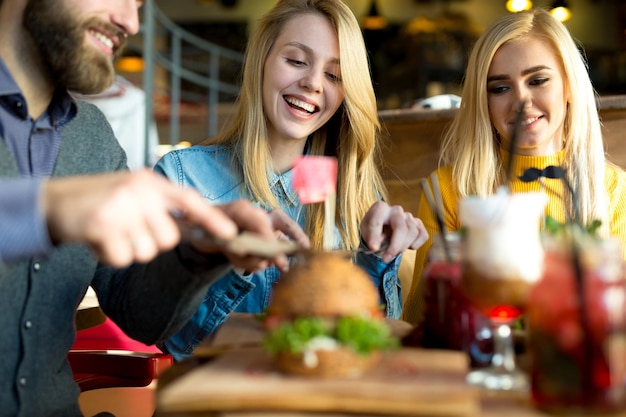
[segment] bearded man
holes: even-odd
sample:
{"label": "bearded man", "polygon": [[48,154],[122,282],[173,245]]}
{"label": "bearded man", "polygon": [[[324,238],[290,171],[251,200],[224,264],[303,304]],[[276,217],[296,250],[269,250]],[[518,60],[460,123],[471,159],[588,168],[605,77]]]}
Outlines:
{"label": "bearded man", "polygon": [[179,217],[219,238],[216,242],[228,240],[244,228],[272,241],[281,230],[297,240],[307,239],[299,229],[279,215],[271,216],[243,201],[220,207],[209,206],[197,192],[175,186],[150,171],[127,173],[125,156],[103,114],[95,106],[71,99],[68,89],[87,94],[104,90],[114,79],[113,60],[128,37],[139,30],[138,9],[142,2],[134,0],[0,0],[0,265],[0,416],[81,416],[77,400],[79,392],[66,357],[75,337],[74,314],[89,285],[95,289],[102,310],[129,335],[147,344],[155,344],[176,332],[196,310],[211,283],[233,265],[251,271],[286,260],[283,254],[271,259],[232,253],[218,243],[200,246],[180,243]]}

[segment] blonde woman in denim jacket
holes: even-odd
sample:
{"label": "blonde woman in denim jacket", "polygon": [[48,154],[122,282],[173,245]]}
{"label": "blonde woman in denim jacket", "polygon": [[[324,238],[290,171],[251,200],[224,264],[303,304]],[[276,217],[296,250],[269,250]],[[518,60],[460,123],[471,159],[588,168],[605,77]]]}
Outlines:
{"label": "blonde woman in denim jacket", "polygon": [[[292,165],[303,154],[335,156],[338,160],[338,179],[334,242],[336,248],[378,251],[383,243],[387,245],[380,255],[362,252],[353,257],[355,262],[367,270],[379,291],[387,316],[397,318],[401,312],[401,288],[397,274],[402,251],[420,247],[428,237],[421,221],[399,207],[385,204],[386,191],[377,166],[380,127],[364,41],[357,20],[347,5],[337,0],[282,0],[261,19],[248,43],[240,95],[231,121],[218,136],[200,145],[172,152],[163,157],[154,169],[181,185],[195,187],[212,205],[245,198],[268,210],[281,210],[298,222],[309,238],[312,249],[323,249],[324,204],[301,205],[292,186]],[[251,272],[232,270],[211,286],[204,301],[190,321],[161,347],[179,359],[186,357],[200,341],[215,331],[231,311],[261,313],[268,304],[273,283],[280,278],[281,271],[274,266],[263,270]]]}

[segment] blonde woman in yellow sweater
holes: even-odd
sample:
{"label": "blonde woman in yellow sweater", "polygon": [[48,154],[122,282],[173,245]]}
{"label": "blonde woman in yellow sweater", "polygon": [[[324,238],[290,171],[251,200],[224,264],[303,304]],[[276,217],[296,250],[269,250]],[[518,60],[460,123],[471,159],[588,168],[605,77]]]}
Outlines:
{"label": "blonde woman in yellow sweater", "polygon": [[[568,30],[543,9],[507,15],[497,20],[482,34],[471,53],[463,87],[461,107],[443,139],[439,169],[435,171],[442,191],[447,230],[459,230],[458,200],[472,194],[483,197],[492,194],[505,180],[505,171],[514,123],[522,102],[525,115],[517,143],[514,167],[515,177],[521,176],[529,167],[541,169],[551,165],[563,167],[570,183],[577,192],[580,219],[586,224],[597,218],[602,221],[602,234],[617,236],[626,248],[626,173],[606,160],[594,89],[588,74],[585,61]],[[420,321],[421,299],[420,282],[433,236],[438,233],[437,223],[425,199],[421,198],[418,216],[424,223],[431,237],[417,252],[413,281],[403,312],[403,318],[415,325]],[[560,221],[574,217],[574,205],[561,180],[541,177],[540,181],[525,182],[515,179],[512,184],[514,192],[545,191],[550,199],[544,213]]]}

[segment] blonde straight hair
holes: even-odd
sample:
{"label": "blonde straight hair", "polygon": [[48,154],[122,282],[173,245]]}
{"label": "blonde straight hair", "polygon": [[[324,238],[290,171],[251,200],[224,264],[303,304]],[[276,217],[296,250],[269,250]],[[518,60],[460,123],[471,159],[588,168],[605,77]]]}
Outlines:
{"label": "blonde straight hair", "polygon": [[[340,231],[344,246],[349,249],[357,248],[360,242],[359,223],[372,204],[379,199],[387,199],[387,194],[378,167],[380,155],[379,141],[380,125],[365,45],[358,22],[348,6],[337,0],[281,0],[260,20],[255,32],[250,35],[245,55],[241,88],[236,104],[233,116],[221,133],[204,143],[227,145],[234,151],[241,162],[244,180],[254,199],[267,208],[278,208],[278,203],[269,186],[270,153],[266,121],[263,109],[262,90],[265,62],[274,43],[287,21],[303,14],[320,14],[329,20],[337,32],[339,44],[341,74],[344,93],[344,100],[337,112],[324,126],[310,136],[310,154],[338,157],[338,179],[335,222]],[[315,248],[323,248],[324,210],[323,204],[306,205],[305,230]]]}
{"label": "blonde straight hair", "polygon": [[[596,218],[602,221],[608,233],[608,198],[604,187],[605,167],[606,163],[604,145],[596,102],[597,97],[588,74],[586,62],[576,43],[565,26],[550,15],[546,10],[538,9],[507,15],[497,21],[482,34],[473,49],[469,59],[463,87],[461,107],[444,136],[440,164],[451,166],[459,197],[472,195],[485,196],[493,193],[504,181],[503,163],[499,151],[499,141],[490,120],[487,97],[487,76],[493,58],[497,50],[506,43],[524,37],[537,37],[549,43],[562,65],[565,77],[566,91],[571,92],[564,124],[564,158],[563,165],[573,189],[577,191],[580,218],[585,224]],[[568,194],[565,201],[569,218],[574,217],[574,203]]]}

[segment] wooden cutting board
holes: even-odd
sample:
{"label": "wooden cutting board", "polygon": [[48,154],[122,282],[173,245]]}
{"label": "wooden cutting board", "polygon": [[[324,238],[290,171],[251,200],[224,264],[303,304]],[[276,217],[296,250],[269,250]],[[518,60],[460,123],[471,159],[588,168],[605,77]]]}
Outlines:
{"label": "wooden cutting board", "polygon": [[318,379],[283,374],[277,371],[272,360],[260,347],[231,349],[214,360],[198,367],[159,390],[157,409],[161,412],[230,411],[272,411],[337,412],[407,416],[463,416],[476,415],[479,403],[477,393],[465,384],[467,361],[463,353],[455,352],[404,348],[386,353],[380,365],[368,373],[356,379]]}

